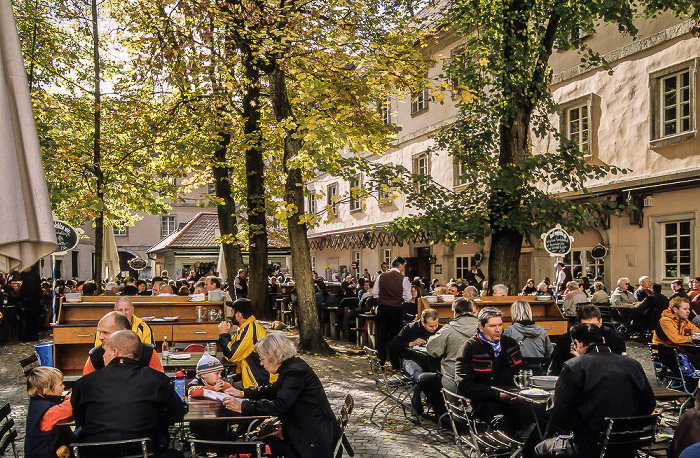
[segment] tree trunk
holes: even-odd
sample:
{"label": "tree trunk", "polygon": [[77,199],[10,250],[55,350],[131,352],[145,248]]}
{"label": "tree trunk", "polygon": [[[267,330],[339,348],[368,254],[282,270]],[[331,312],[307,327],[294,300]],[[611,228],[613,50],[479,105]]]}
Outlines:
{"label": "tree trunk", "polygon": [[[218,198],[222,199],[224,203],[216,207],[220,232],[222,236],[228,235],[235,236],[238,231],[235,203],[232,193],[232,188],[230,180],[230,169],[227,164],[227,153],[231,137],[229,132],[219,132],[219,147],[215,152],[215,162],[212,168],[215,182],[215,193]],[[222,246],[227,275],[225,279],[230,287],[232,287],[234,279],[239,269],[243,267],[240,244],[235,243],[226,243]]]}
{"label": "tree trunk", "polygon": [[489,292],[492,292],[493,285],[501,283],[508,287],[509,295],[516,295],[522,285],[518,286],[519,278],[519,262],[523,237],[518,231],[505,231],[501,230],[493,233],[491,240],[488,269],[489,283]]}
{"label": "tree trunk", "polygon": [[[93,54],[94,76],[94,121],[93,144],[93,170],[96,180],[96,196],[98,201],[104,206],[104,173],[101,167],[101,91],[100,84],[101,80],[98,23],[97,0],[92,0],[91,4],[92,26]],[[104,227],[104,212],[102,209],[95,220],[95,270],[93,278],[97,286],[98,295],[102,290],[102,270]]]}
{"label": "tree trunk", "polygon": [[249,232],[249,253],[248,296],[252,302],[255,317],[272,318],[272,309],[269,304],[268,277],[268,255],[264,184],[264,164],[262,156],[260,121],[260,71],[258,67],[252,50],[244,47],[244,54],[243,65],[245,69],[246,79],[250,82],[243,96],[244,135],[248,141],[245,152],[246,162],[247,213]]}
{"label": "tree trunk", "polygon": [[[318,316],[318,311],[315,298],[315,285],[313,280],[309,245],[307,235],[307,225],[301,219],[304,210],[304,184],[300,168],[288,166],[290,159],[296,156],[302,147],[302,141],[288,129],[284,145],[283,166],[287,174],[285,185],[285,202],[290,208],[294,208],[288,219],[288,224],[289,239],[294,270],[295,285],[299,303],[299,349],[314,353],[329,354],[333,352],[322,335]],[[283,121],[293,117],[291,106],[287,93],[285,75],[281,69],[277,68],[270,74],[270,96],[277,121]]]}

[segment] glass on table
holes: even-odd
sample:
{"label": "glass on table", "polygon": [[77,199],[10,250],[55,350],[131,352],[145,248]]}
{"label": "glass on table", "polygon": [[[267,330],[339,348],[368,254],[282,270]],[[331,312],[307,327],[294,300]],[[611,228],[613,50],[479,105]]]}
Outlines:
{"label": "glass on table", "polygon": [[521,369],[515,376],[515,384],[522,390],[526,389],[531,387],[532,380],[531,379],[533,374],[531,369]]}

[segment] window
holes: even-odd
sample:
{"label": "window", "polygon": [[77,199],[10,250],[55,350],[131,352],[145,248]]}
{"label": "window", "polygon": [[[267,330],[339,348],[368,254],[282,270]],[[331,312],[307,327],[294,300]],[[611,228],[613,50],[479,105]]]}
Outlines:
{"label": "window", "polygon": [[353,274],[356,278],[362,270],[361,256],[361,252],[359,251],[354,251],[356,252],[352,252],[352,254],[351,258],[353,262],[356,262],[358,267],[355,269],[350,269],[354,271]]}
{"label": "window", "polygon": [[214,182],[210,182],[207,186],[207,194],[211,195],[215,195],[216,193],[216,186]]}
{"label": "window", "polygon": [[471,266],[471,262],[473,261],[473,256],[455,256],[455,278],[459,278],[464,279],[466,278]]}
{"label": "window", "polygon": [[[413,174],[426,176],[430,175],[429,164],[429,157],[428,153],[422,153],[413,157]],[[422,192],[427,188],[427,184],[417,181],[413,184],[415,184],[417,192]]]}
{"label": "window", "polygon": [[566,121],[567,123],[566,136],[577,145],[578,149],[585,155],[590,155],[589,134],[589,109],[587,104],[586,104],[566,109]]}
{"label": "window", "polygon": [[79,272],[79,251],[76,250],[71,252],[71,270],[72,278],[78,278],[80,277]]}
{"label": "window", "polygon": [[663,272],[664,278],[678,278],[691,276],[691,222],[689,221],[664,222],[663,260],[664,266]]}
{"label": "window", "polygon": [[176,231],[177,226],[177,219],[176,215],[166,215],[161,217],[161,237],[165,237]]}
{"label": "window", "polygon": [[650,80],[652,119],[652,138],[651,147],[662,146],[694,138],[695,134],[695,100],[696,59],[679,64],[651,74]]}
{"label": "window", "polygon": [[330,208],[332,215],[329,215],[330,217],[335,218],[337,217],[337,209],[338,205],[337,200],[337,184],[333,184],[328,186],[327,191],[327,204]]}
{"label": "window", "polygon": [[313,254],[311,256],[311,262],[312,270],[316,270],[316,256],[317,255]]}
{"label": "window", "polygon": [[356,176],[351,178],[349,182],[350,190],[350,211],[353,212],[360,211],[362,208],[362,204],[360,194],[360,188],[359,190],[361,184],[360,180],[360,176]]}
{"label": "window", "polygon": [[393,260],[392,255],[392,251],[390,248],[386,248],[382,250],[382,262],[384,262],[388,264],[389,268],[391,268],[392,260]]}
{"label": "window", "polygon": [[381,206],[388,205],[392,203],[392,190],[391,181],[386,182],[379,185],[378,194],[378,205]]}
{"label": "window", "polygon": [[465,176],[467,173],[467,167],[465,163],[459,160],[455,160],[454,165],[454,187],[460,186],[466,184],[467,180]]}
{"label": "window", "polygon": [[377,110],[382,120],[386,124],[391,124],[391,115],[392,101],[390,97],[387,97],[384,101],[377,104]]}
{"label": "window", "polygon": [[573,249],[570,253],[565,256],[563,261],[566,266],[570,267],[573,279],[579,279],[583,277],[587,277],[592,280],[596,277],[604,277],[604,259],[594,259],[591,254],[591,249]]}
{"label": "window", "polygon": [[427,111],[428,107],[428,94],[427,89],[423,89],[418,91],[412,91],[411,96],[411,115],[416,115],[421,113]]}
{"label": "window", "polygon": [[308,196],[308,200],[307,205],[308,213],[313,214],[317,213],[316,212],[316,196],[315,192],[311,192]]}
{"label": "window", "polygon": [[113,232],[115,237],[126,237],[128,234],[128,229],[126,226],[122,228],[114,227],[113,228]]}

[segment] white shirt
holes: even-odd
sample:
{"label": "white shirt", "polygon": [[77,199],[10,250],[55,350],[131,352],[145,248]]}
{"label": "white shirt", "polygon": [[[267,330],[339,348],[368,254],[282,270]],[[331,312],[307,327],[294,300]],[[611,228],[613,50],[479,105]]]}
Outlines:
{"label": "white shirt", "polygon": [[[403,289],[403,298],[406,302],[412,300],[411,287],[410,282],[408,278],[404,276],[402,285]],[[375,278],[375,282],[372,290],[372,294],[375,298],[379,298],[379,280],[381,274]],[[398,268],[393,267],[388,271],[395,271],[400,273]]]}

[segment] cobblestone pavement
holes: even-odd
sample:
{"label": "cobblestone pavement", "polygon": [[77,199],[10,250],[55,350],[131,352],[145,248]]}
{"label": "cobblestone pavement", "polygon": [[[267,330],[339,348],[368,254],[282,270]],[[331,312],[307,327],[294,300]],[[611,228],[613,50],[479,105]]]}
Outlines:
{"label": "cobblestone pavement", "polygon": [[[330,357],[307,355],[303,356],[320,376],[334,410],[339,411],[347,392],[353,395],[355,402],[355,409],[350,419],[347,435],[358,457],[412,456],[449,457],[460,456],[452,435],[443,430],[438,430],[435,422],[424,418],[418,425],[406,420],[399,408],[391,414],[384,430],[369,421],[372,408],[381,398],[369,376],[369,368],[365,358],[353,345],[330,342],[341,351]],[[23,449],[24,429],[27,401],[24,377],[17,361],[33,352],[33,345],[23,343],[0,346],[0,403],[10,402],[12,406],[12,415],[15,420],[20,437],[17,443],[19,450]],[[652,384],[656,383],[646,344],[628,341],[628,352],[630,356],[641,362]],[[380,407],[374,418],[381,420],[388,407]],[[295,333],[290,331],[289,337],[295,339]],[[5,456],[12,455],[10,450]]]}

